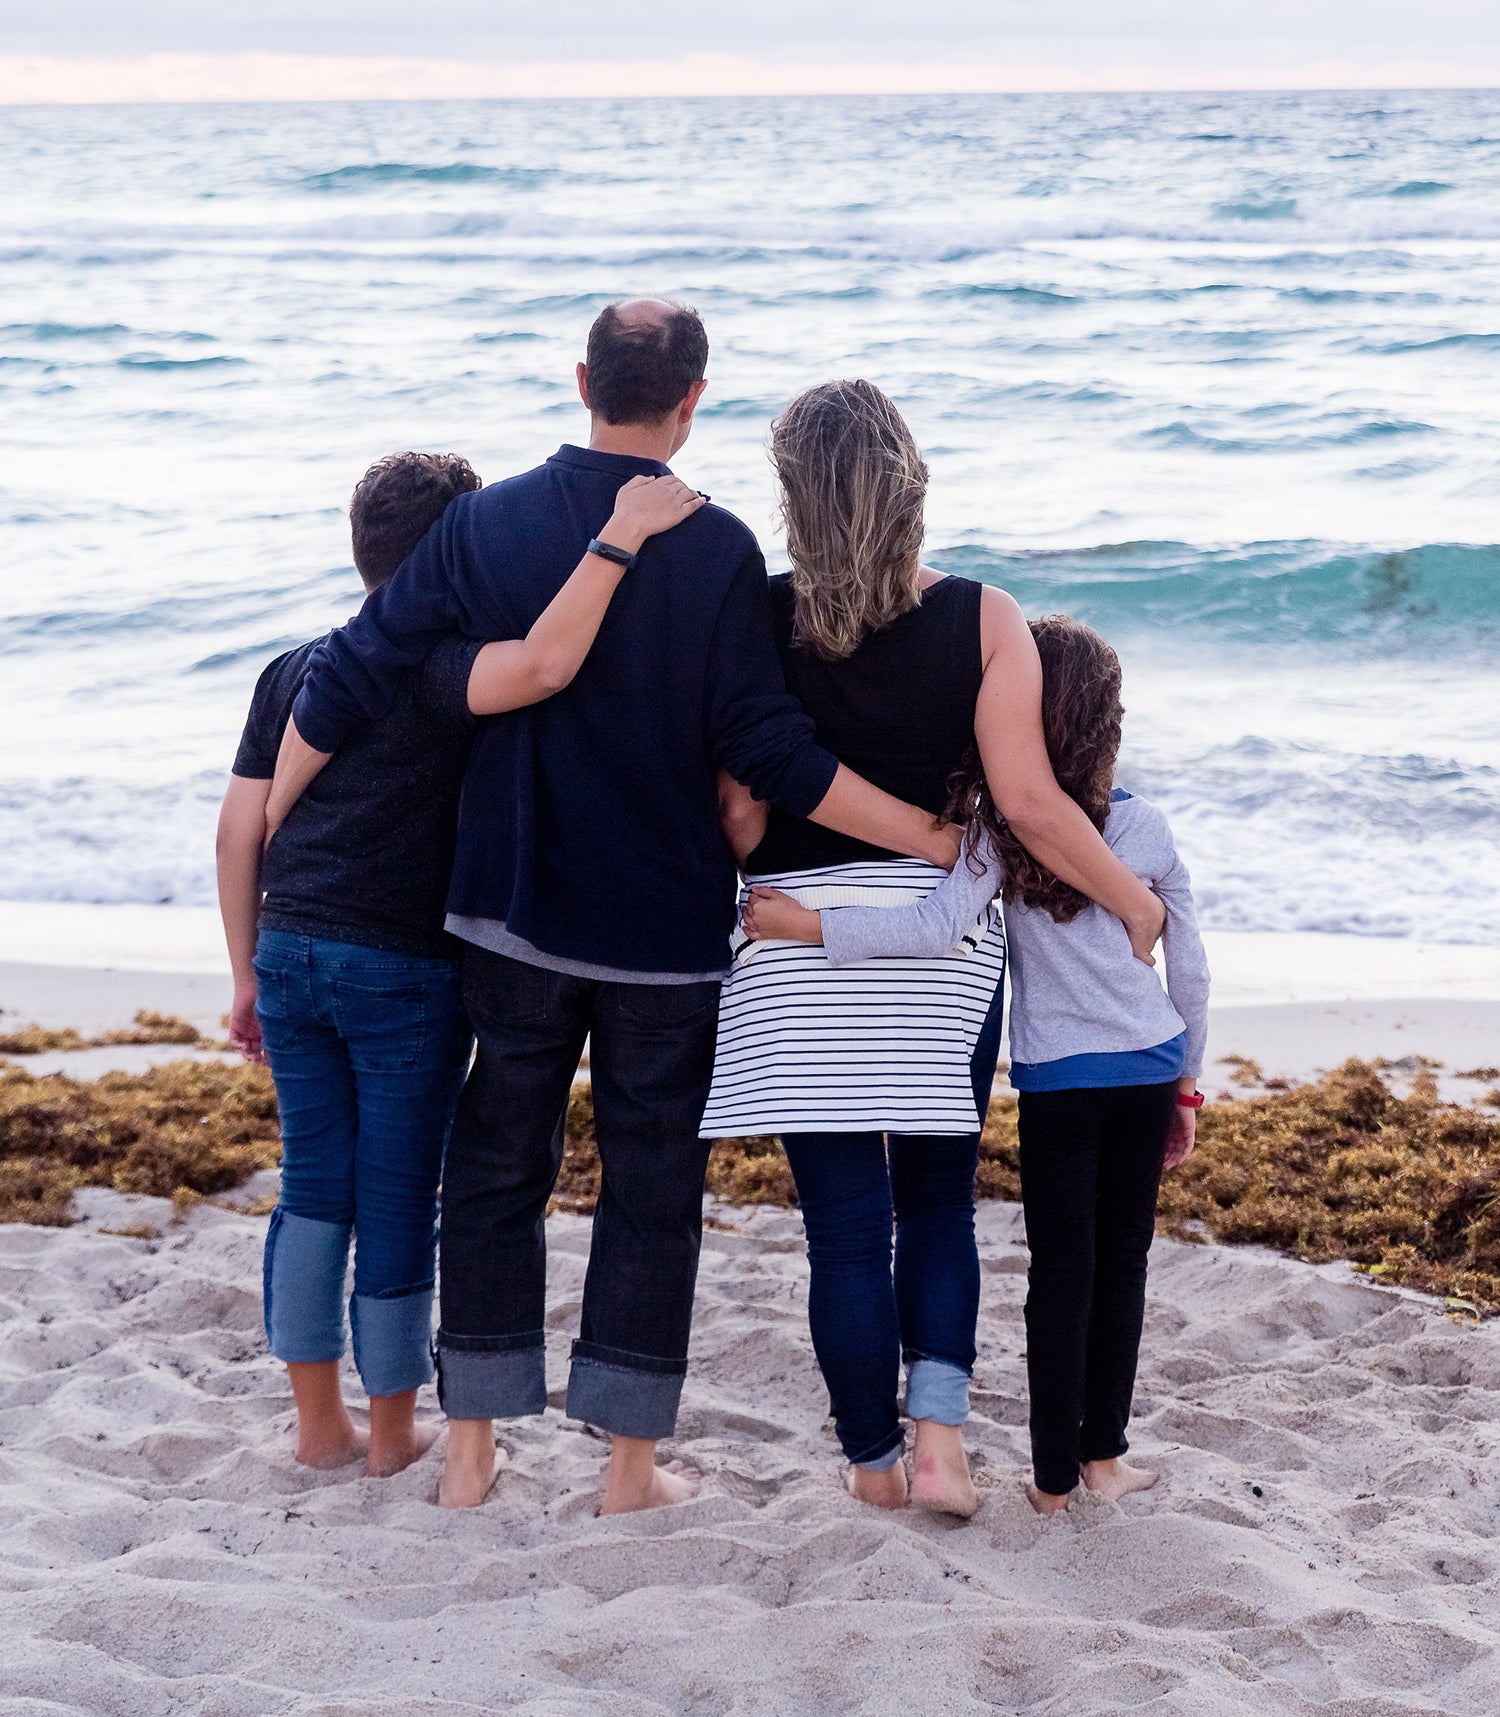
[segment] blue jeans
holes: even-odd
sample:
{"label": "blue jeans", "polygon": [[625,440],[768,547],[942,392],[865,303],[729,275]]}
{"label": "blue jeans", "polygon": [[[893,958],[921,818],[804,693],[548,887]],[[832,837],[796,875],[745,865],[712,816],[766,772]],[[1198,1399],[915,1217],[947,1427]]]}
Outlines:
{"label": "blue jeans", "polygon": [[345,1276],[351,1235],[355,1248],[354,1293],[349,1309],[356,1365],[369,1396],[388,1396],[415,1389],[430,1380],[437,1196],[448,1124],[472,1044],[455,964],[278,931],[262,931],[257,947],[258,1013],[275,1083],[283,1137],[281,1194],[267,1237],[264,1269],[265,1319],[271,1353],[282,1361],[313,1363],[340,1359],[345,1347]]}
{"label": "blue jeans", "polygon": [[[802,1210],[810,1265],[809,1320],[814,1349],[829,1391],[831,1411],[844,1455],[852,1463],[884,1471],[894,1466],[904,1447],[898,1399],[901,1365],[907,1366],[907,1416],[957,1426],[967,1418],[969,1384],[975,1361],[980,1272],[974,1228],[974,1189],[980,1134],[958,1136],[832,1133],[786,1136],[783,1142]],[[970,1063],[978,1115],[986,1116],[998,1053],[1003,983],[996,993]]]}

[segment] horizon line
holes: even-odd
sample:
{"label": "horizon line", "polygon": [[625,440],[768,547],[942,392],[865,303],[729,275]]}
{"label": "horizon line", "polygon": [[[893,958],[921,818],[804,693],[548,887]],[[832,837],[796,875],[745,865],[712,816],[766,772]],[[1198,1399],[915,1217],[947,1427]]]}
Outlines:
{"label": "horizon line", "polygon": [[673,60],[500,62],[249,52],[232,54],[153,54],[122,57],[0,54],[0,107],[275,104],[369,101],[752,99],[848,96],[1325,94],[1435,91],[1481,92],[1500,87],[1500,60],[1477,67],[1447,60],[1401,63],[1314,58],[1235,73],[1196,61],[1169,73],[1131,63],[1085,68],[1052,60],[1044,62],[904,65],[880,61],[852,62],[764,61],[726,54],[690,54]]}

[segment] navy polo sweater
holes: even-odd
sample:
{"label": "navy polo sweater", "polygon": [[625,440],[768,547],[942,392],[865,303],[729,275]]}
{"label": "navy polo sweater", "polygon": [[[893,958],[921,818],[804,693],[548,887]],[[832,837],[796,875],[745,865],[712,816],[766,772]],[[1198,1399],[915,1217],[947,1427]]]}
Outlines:
{"label": "navy polo sweater", "polygon": [[[799,816],[814,811],[831,786],[838,761],[814,742],[812,723],[787,691],[773,638],[765,563],[748,528],[712,504],[644,545],[638,566],[624,576],[584,667],[568,690],[535,706],[482,720],[465,775],[449,912],[497,920],[544,954],[642,973],[700,973],[724,969],[734,916],[736,866],[718,828],[715,770],[723,768],[758,795]],[[452,630],[483,639],[524,636],[607,521],[618,489],[633,475],[667,473],[657,462],[566,446],[533,471],[456,499],[390,582],[315,650],[293,711],[298,730],[313,748],[333,752],[360,723],[387,714],[408,670]]]}

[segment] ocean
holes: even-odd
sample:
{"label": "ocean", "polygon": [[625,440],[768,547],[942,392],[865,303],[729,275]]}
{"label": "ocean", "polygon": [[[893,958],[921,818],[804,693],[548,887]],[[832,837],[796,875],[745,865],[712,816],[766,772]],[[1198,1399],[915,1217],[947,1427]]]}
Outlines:
{"label": "ocean", "polygon": [[928,562],[1008,587],[1030,613],[1068,610],[1101,626],[1122,651],[1128,711],[1121,781],[1166,807],[1189,859],[1208,926],[1500,943],[1500,101],[1494,93],[842,98],[0,109],[0,521],[0,899],[210,902],[214,816],[250,690],[266,658],[341,621],[359,605],[343,504],[365,466],[401,446],[459,450],[495,480],[587,434],[571,376],[590,318],[612,296],[680,295],[703,311],[712,341],[711,388],[677,469],[748,520],[783,565],[764,439],[773,414],[798,389],[829,376],[869,376],[905,410],[932,465]]}

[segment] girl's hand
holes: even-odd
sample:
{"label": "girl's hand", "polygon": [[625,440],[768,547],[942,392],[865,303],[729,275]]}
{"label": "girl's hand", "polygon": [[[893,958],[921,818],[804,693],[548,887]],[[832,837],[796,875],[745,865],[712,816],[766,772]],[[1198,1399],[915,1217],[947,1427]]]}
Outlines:
{"label": "girl's hand", "polygon": [[742,912],[742,925],[750,940],[783,940],[822,946],[823,940],[820,913],[802,906],[789,896],[775,889],[755,886]]}
{"label": "girl's hand", "polygon": [[1198,1110],[1176,1104],[1168,1136],[1163,1166],[1165,1171],[1180,1167],[1191,1155],[1195,1146]]}
{"label": "girl's hand", "polygon": [[705,504],[705,497],[673,475],[656,477],[636,476],[618,491],[613,514],[598,535],[601,540],[633,554],[651,536],[673,528]]}

